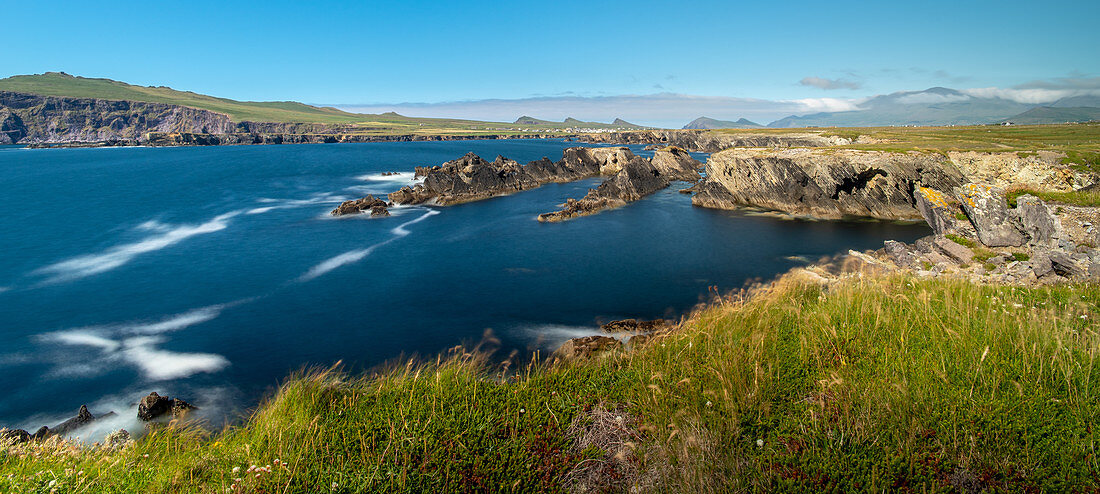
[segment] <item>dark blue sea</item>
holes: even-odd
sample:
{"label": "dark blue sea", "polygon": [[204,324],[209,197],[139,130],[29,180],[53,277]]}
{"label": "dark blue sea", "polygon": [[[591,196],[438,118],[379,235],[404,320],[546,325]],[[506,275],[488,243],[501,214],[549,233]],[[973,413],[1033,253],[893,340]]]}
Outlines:
{"label": "dark blue sea", "polygon": [[807,260],[852,249],[879,248],[885,239],[913,240],[927,233],[927,227],[874,222],[795,221],[745,213],[695,208],[677,185],[624,208],[556,224],[537,223],[536,216],[600,183],[598,179],[562,184],[461,206],[395,208],[391,218],[331,218],[328,212],[343,200],[387,193],[411,182],[413,166],[439,164],[472,151],[492,160],[498,154],[524,162],[546,156],[556,161],[571,143],[554,139],[309,145],[34,150],[0,146],[0,425],[33,429],[69,418],[86,402],[94,415],[114,409],[122,415],[108,426],[132,426],[133,404],[150,391],[181,397],[201,407],[214,425],[237,420],[292,372],[307,366],[328,366],[340,361],[355,372],[410,354],[432,356],[462,343],[477,344],[489,331],[500,343],[499,355],[550,350],[567,338],[598,333],[598,323],[620,318],[679,317],[713,293],[738,289],[750,279],[771,277]]}

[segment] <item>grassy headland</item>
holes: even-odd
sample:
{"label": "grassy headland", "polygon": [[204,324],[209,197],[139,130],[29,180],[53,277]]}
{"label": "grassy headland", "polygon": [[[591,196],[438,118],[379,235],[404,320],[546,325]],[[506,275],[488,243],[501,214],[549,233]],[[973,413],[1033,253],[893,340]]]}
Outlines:
{"label": "grassy headland", "polygon": [[554,491],[581,485],[619,490],[635,485],[657,491],[971,491],[982,488],[1012,491],[1093,491],[1100,487],[1100,461],[1096,453],[1100,421],[1100,286],[1024,288],[976,285],[952,279],[921,280],[901,275],[877,275],[840,281],[827,288],[790,276],[749,298],[726,298],[694,314],[681,330],[629,352],[563,365],[534,364],[514,372],[459,350],[429,363],[415,363],[356,378],[332,370],[293,376],[244,423],[211,436],[182,425],[160,428],[136,444],[117,452],[45,444],[14,446],[0,450],[0,489],[14,491],[120,492],[231,491],[266,492],[454,491]]}
{"label": "grassy headland", "polygon": [[461,119],[407,117],[396,113],[370,114],[351,113],[330,107],[319,107],[291,101],[267,102],[239,101],[172,89],[164,86],[140,86],[103,78],[87,78],[56,72],[49,72],[44,74],[11,76],[0,80],[0,91],[7,91],[47,96],[131,101],[179,105],[226,114],[235,122],[247,121],[260,122],[343,124],[361,127],[363,134],[380,135],[407,134],[440,135],[469,134],[526,134],[578,128],[595,129],[618,129],[631,124],[608,124],[570,120],[561,123],[531,119],[522,123],[489,122]]}

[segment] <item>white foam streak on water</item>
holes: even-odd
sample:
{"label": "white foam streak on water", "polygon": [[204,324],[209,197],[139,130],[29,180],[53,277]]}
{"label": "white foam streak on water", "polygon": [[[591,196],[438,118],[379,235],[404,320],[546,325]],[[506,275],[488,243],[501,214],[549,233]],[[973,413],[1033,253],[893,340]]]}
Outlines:
{"label": "white foam streak on water", "polygon": [[313,280],[338,268],[346,265],[355,263],[370,255],[374,250],[399,238],[407,236],[412,232],[404,228],[439,213],[440,212],[433,210],[429,210],[417,218],[401,224],[391,230],[395,237],[363,249],[359,249],[348,251],[328,259],[314,266],[306,273],[299,277],[296,281],[303,282]]}
{"label": "white foam streak on water", "polygon": [[327,193],[321,193],[313,196],[307,199],[288,199],[261,198],[256,201],[265,204],[278,203],[278,205],[253,208],[246,211],[245,214],[251,215],[262,214],[273,210],[282,209],[287,209],[326,203],[338,204],[348,199],[344,196]]}
{"label": "white foam streak on water", "polygon": [[376,248],[392,241],[392,239],[367,248],[349,251],[333,257],[322,262],[312,267],[309,271],[297,279],[301,282],[310,281],[342,266],[357,262],[368,256]]}
{"label": "white foam streak on water", "polygon": [[[74,280],[98,274],[121,267],[140,255],[166,248],[194,236],[216,232],[227,228],[228,220],[241,213],[240,211],[233,211],[215,217],[209,221],[196,225],[183,225],[172,227],[165,225],[157,235],[147,237],[137,242],[116,246],[99,253],[79,256],[37,269],[32,274],[49,276],[43,283],[51,283]],[[147,230],[154,227],[153,222],[145,222],[138,229]]]}
{"label": "white foam streak on water", "polygon": [[392,229],[391,232],[396,235],[402,237],[407,236],[410,232],[404,228],[413,224],[414,224],[434,215],[439,214],[439,211],[433,210],[429,210],[424,214],[417,218],[404,223]]}
{"label": "white foam streak on water", "polygon": [[164,338],[160,337],[147,336],[124,339],[122,343],[124,348],[120,351],[122,358],[143,371],[146,377],[152,380],[166,380],[186,377],[201,372],[211,373],[216,372],[229,365],[229,361],[221,355],[206,353],[186,353],[169,351],[155,348],[157,344],[163,343]]}
{"label": "white foam streak on water", "polygon": [[219,316],[224,308],[246,302],[252,299],[245,299],[235,302],[204,307],[165,317],[155,322],[124,323],[77,328],[38,335],[39,340],[77,346],[96,347],[104,353],[97,359],[80,362],[62,361],[52,374],[74,376],[94,375],[113,362],[121,361],[140,369],[149,380],[161,380],[185,377],[202,372],[216,372],[229,365],[229,361],[220,355],[205,353],[179,353],[155,348],[166,340],[159,336],[148,336],[179,330],[211,320]]}
{"label": "white foam streak on water", "polygon": [[108,353],[118,350],[121,345],[119,342],[102,336],[92,330],[80,330],[78,329],[41,335],[41,338],[69,345],[88,346],[98,348]]}

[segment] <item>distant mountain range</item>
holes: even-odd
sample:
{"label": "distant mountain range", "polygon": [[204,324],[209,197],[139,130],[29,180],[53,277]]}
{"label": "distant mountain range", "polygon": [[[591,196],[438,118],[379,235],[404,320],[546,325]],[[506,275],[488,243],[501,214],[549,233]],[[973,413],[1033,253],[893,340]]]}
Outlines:
{"label": "distant mountain range", "polygon": [[764,126],[743,118],[733,121],[719,120],[703,116],[693,120],[683,127],[683,129],[722,129],[726,128],[743,129],[762,128]]}
{"label": "distant mountain range", "polygon": [[858,110],[838,112],[825,112],[799,116],[792,115],[769,123],[768,127],[778,128],[840,126],[846,127],[895,126],[907,125],[922,126],[969,125],[1011,122],[1017,124],[1042,124],[1089,121],[1100,118],[1100,96],[1078,96],[1066,98],[1046,105],[1028,104],[995,97],[980,97],[949,88],[935,87],[926,90],[901,92],[873,97],[860,104]]}
{"label": "distant mountain range", "polygon": [[524,115],[519,118],[513,123],[517,125],[570,127],[589,128],[596,128],[600,129],[609,128],[636,129],[642,129],[647,127],[628,122],[620,118],[616,118],[609,124],[598,122],[588,122],[570,117],[566,118],[563,122],[556,122],[548,120],[544,120]]}

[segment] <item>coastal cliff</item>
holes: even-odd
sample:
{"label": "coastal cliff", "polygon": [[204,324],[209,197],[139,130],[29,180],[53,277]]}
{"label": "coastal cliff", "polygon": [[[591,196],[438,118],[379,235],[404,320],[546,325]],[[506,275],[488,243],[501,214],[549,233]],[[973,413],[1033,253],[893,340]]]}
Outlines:
{"label": "coastal cliff", "polygon": [[344,124],[233,121],[226,114],[179,105],[116,100],[46,96],[0,91],[0,144],[22,144],[34,147],[124,146],[129,145],[164,146],[380,142],[566,137],[562,134],[505,134],[475,133],[401,134],[387,133],[385,128],[366,125]]}
{"label": "coastal cliff", "polygon": [[738,133],[732,134],[712,132],[703,130],[648,130],[644,131],[609,132],[605,133],[584,134],[578,137],[580,142],[618,144],[658,144],[678,147],[693,152],[715,153],[733,147],[753,147],[776,148],[805,147],[821,147],[850,144],[850,140],[840,137],[828,137],[813,133],[788,133],[776,134],[754,133]]}
{"label": "coastal cliff", "polygon": [[853,216],[892,220],[917,220],[921,219],[913,194],[914,187],[921,186],[947,191],[963,183],[963,175],[943,155],[928,153],[895,153],[874,151],[793,149],[782,150],[730,149],[709,156],[706,166],[706,179],[694,188],[698,191],[692,199],[694,205],[719,209],[734,209],[747,206],[824,219],[836,219]]}

